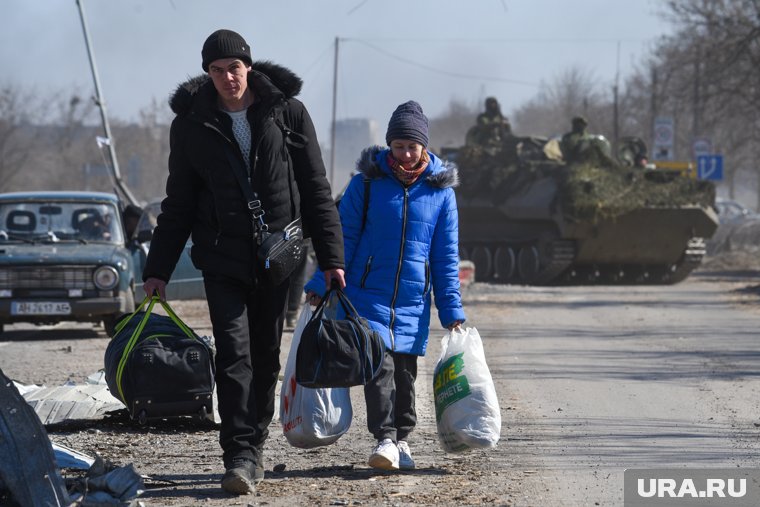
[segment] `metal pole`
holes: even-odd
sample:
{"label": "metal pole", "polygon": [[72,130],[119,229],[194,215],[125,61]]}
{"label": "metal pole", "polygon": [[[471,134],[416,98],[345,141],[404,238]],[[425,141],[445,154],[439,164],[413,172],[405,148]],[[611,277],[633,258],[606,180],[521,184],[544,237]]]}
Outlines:
{"label": "metal pole", "polygon": [[696,48],[696,56],[694,62],[694,77],[693,100],[693,122],[692,141],[694,141],[702,135],[701,114],[701,72],[700,68],[701,56],[701,49],[698,45]]}
{"label": "metal pole", "polygon": [[619,77],[620,73],[619,69],[620,63],[620,43],[618,40],[617,47],[616,72],[615,79],[615,84],[613,88],[613,95],[614,99],[613,110],[613,156],[617,158],[619,143]]}
{"label": "metal pole", "polygon": [[649,138],[652,144],[652,158],[655,158],[654,150],[655,148],[655,140],[654,123],[658,113],[658,75],[656,65],[651,62],[651,84],[649,130]]}
{"label": "metal pole", "polygon": [[124,195],[131,204],[139,206],[139,202],[137,200],[122,180],[115,150],[115,145],[107,118],[105,102],[102,95],[93,51],[82,4],[82,0],[76,0],[82,25],[88,56],[93,77],[96,95],[95,99],[100,111],[105,136],[108,140],[108,146],[115,182]]}
{"label": "metal pole", "polygon": [[336,35],[335,41],[334,62],[333,91],[332,106],[331,136],[330,165],[330,182],[331,188],[334,184],[335,161],[336,141],[336,118],[337,96],[338,66],[339,43],[339,39]]}

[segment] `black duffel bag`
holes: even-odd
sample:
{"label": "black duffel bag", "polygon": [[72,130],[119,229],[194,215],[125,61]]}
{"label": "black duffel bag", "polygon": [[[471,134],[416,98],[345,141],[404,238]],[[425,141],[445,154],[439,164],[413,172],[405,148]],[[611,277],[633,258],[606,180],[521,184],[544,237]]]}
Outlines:
{"label": "black duffel bag", "polygon": [[[211,339],[199,336],[178,317],[167,303],[155,296],[146,298],[132,314],[125,315],[116,323],[116,330],[105,352],[105,378],[112,395],[124,403],[129,410],[131,417],[145,423],[148,418],[197,415],[202,419],[212,419],[212,395],[214,387],[214,373],[213,346]],[[156,303],[160,303],[168,316],[151,313]],[[147,309],[142,310],[149,301]]]}
{"label": "black duffel bag", "polygon": [[[347,387],[365,384],[377,375],[381,367],[385,351],[385,345],[379,333],[371,328],[367,320],[360,316],[342,290],[335,285],[325,294],[302,333],[296,356],[296,381],[304,387],[317,388]],[[332,300],[337,300],[345,313],[345,319],[329,319],[325,314],[325,309]]]}

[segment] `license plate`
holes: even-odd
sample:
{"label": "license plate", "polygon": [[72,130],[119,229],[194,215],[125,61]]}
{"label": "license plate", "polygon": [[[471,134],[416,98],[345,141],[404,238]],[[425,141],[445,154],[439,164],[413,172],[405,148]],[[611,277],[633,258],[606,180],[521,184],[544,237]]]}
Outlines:
{"label": "license plate", "polygon": [[11,302],[11,315],[69,315],[71,312],[71,308],[69,302]]}

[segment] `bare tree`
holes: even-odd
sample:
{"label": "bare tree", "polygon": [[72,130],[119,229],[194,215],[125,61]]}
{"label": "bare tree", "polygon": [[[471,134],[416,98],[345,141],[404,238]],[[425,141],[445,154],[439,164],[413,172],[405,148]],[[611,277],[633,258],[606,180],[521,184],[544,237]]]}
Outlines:
{"label": "bare tree", "polygon": [[593,131],[607,135],[611,132],[611,124],[610,101],[602,83],[595,78],[592,72],[576,66],[567,69],[559,74],[549,84],[543,83],[537,96],[516,110],[513,115],[513,129],[517,135],[531,135],[552,136],[559,135],[570,128],[571,117],[582,115],[586,117]]}
{"label": "bare tree", "polygon": [[753,162],[760,157],[760,145],[757,140],[760,118],[760,0],[667,0],[663,13],[676,29],[674,34],[661,40],[644,67],[629,80],[626,98],[630,111],[634,113],[640,123],[651,125],[656,115],[674,116],[676,123],[676,154],[679,159],[691,160],[693,140],[704,136],[711,139],[714,152],[722,153],[729,192],[733,196],[736,175],[741,172],[752,174],[760,187],[759,166]]}
{"label": "bare tree", "polygon": [[13,181],[24,169],[31,153],[35,142],[34,113],[40,106],[35,100],[36,95],[31,92],[23,93],[20,87],[5,83],[0,89],[0,191],[6,191],[13,187]]}
{"label": "bare tree", "polygon": [[114,136],[117,137],[120,160],[122,164],[122,172],[127,184],[138,197],[146,201],[155,201],[164,195],[165,182],[168,175],[167,163],[169,154],[169,126],[172,115],[167,105],[153,100],[151,104],[143,108],[139,114],[140,119],[138,124],[129,124],[117,123],[113,128]]}

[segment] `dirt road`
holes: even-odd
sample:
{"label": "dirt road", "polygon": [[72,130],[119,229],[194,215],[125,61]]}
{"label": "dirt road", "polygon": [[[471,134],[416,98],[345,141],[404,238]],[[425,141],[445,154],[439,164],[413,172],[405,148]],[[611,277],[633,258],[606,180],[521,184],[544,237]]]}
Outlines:
{"label": "dirt road", "polygon": [[[410,442],[419,469],[402,473],[379,473],[365,466],[373,442],[367,431],[361,389],[352,389],[354,420],[351,430],[332,446],[306,451],[289,447],[278,421],[273,422],[266,450],[266,479],[254,497],[228,497],[218,487],[222,471],[215,429],[189,424],[164,423],[142,428],[122,418],[48,430],[52,440],[90,454],[97,453],[120,465],[133,463],[139,472],[149,477],[143,498],[147,505],[436,505],[472,505],[484,503],[521,506],[622,505],[622,471],[628,467],[749,466],[760,450],[756,424],[760,424],[760,346],[755,338],[760,319],[757,271],[738,278],[699,275],[673,287],[644,287],[548,288],[474,285],[463,292],[469,323],[481,331],[502,411],[502,439],[497,449],[454,456],[443,453],[437,441],[432,396],[432,371],[439,354],[442,330],[433,328],[428,356],[420,362],[418,386],[419,425]],[[60,384],[68,380],[79,382],[101,367],[107,339],[81,326],[40,330],[11,325],[0,341],[0,368],[10,377],[22,383]],[[202,334],[210,333],[203,302],[176,302],[173,308]],[[282,360],[284,365],[290,334],[284,337]]]}

